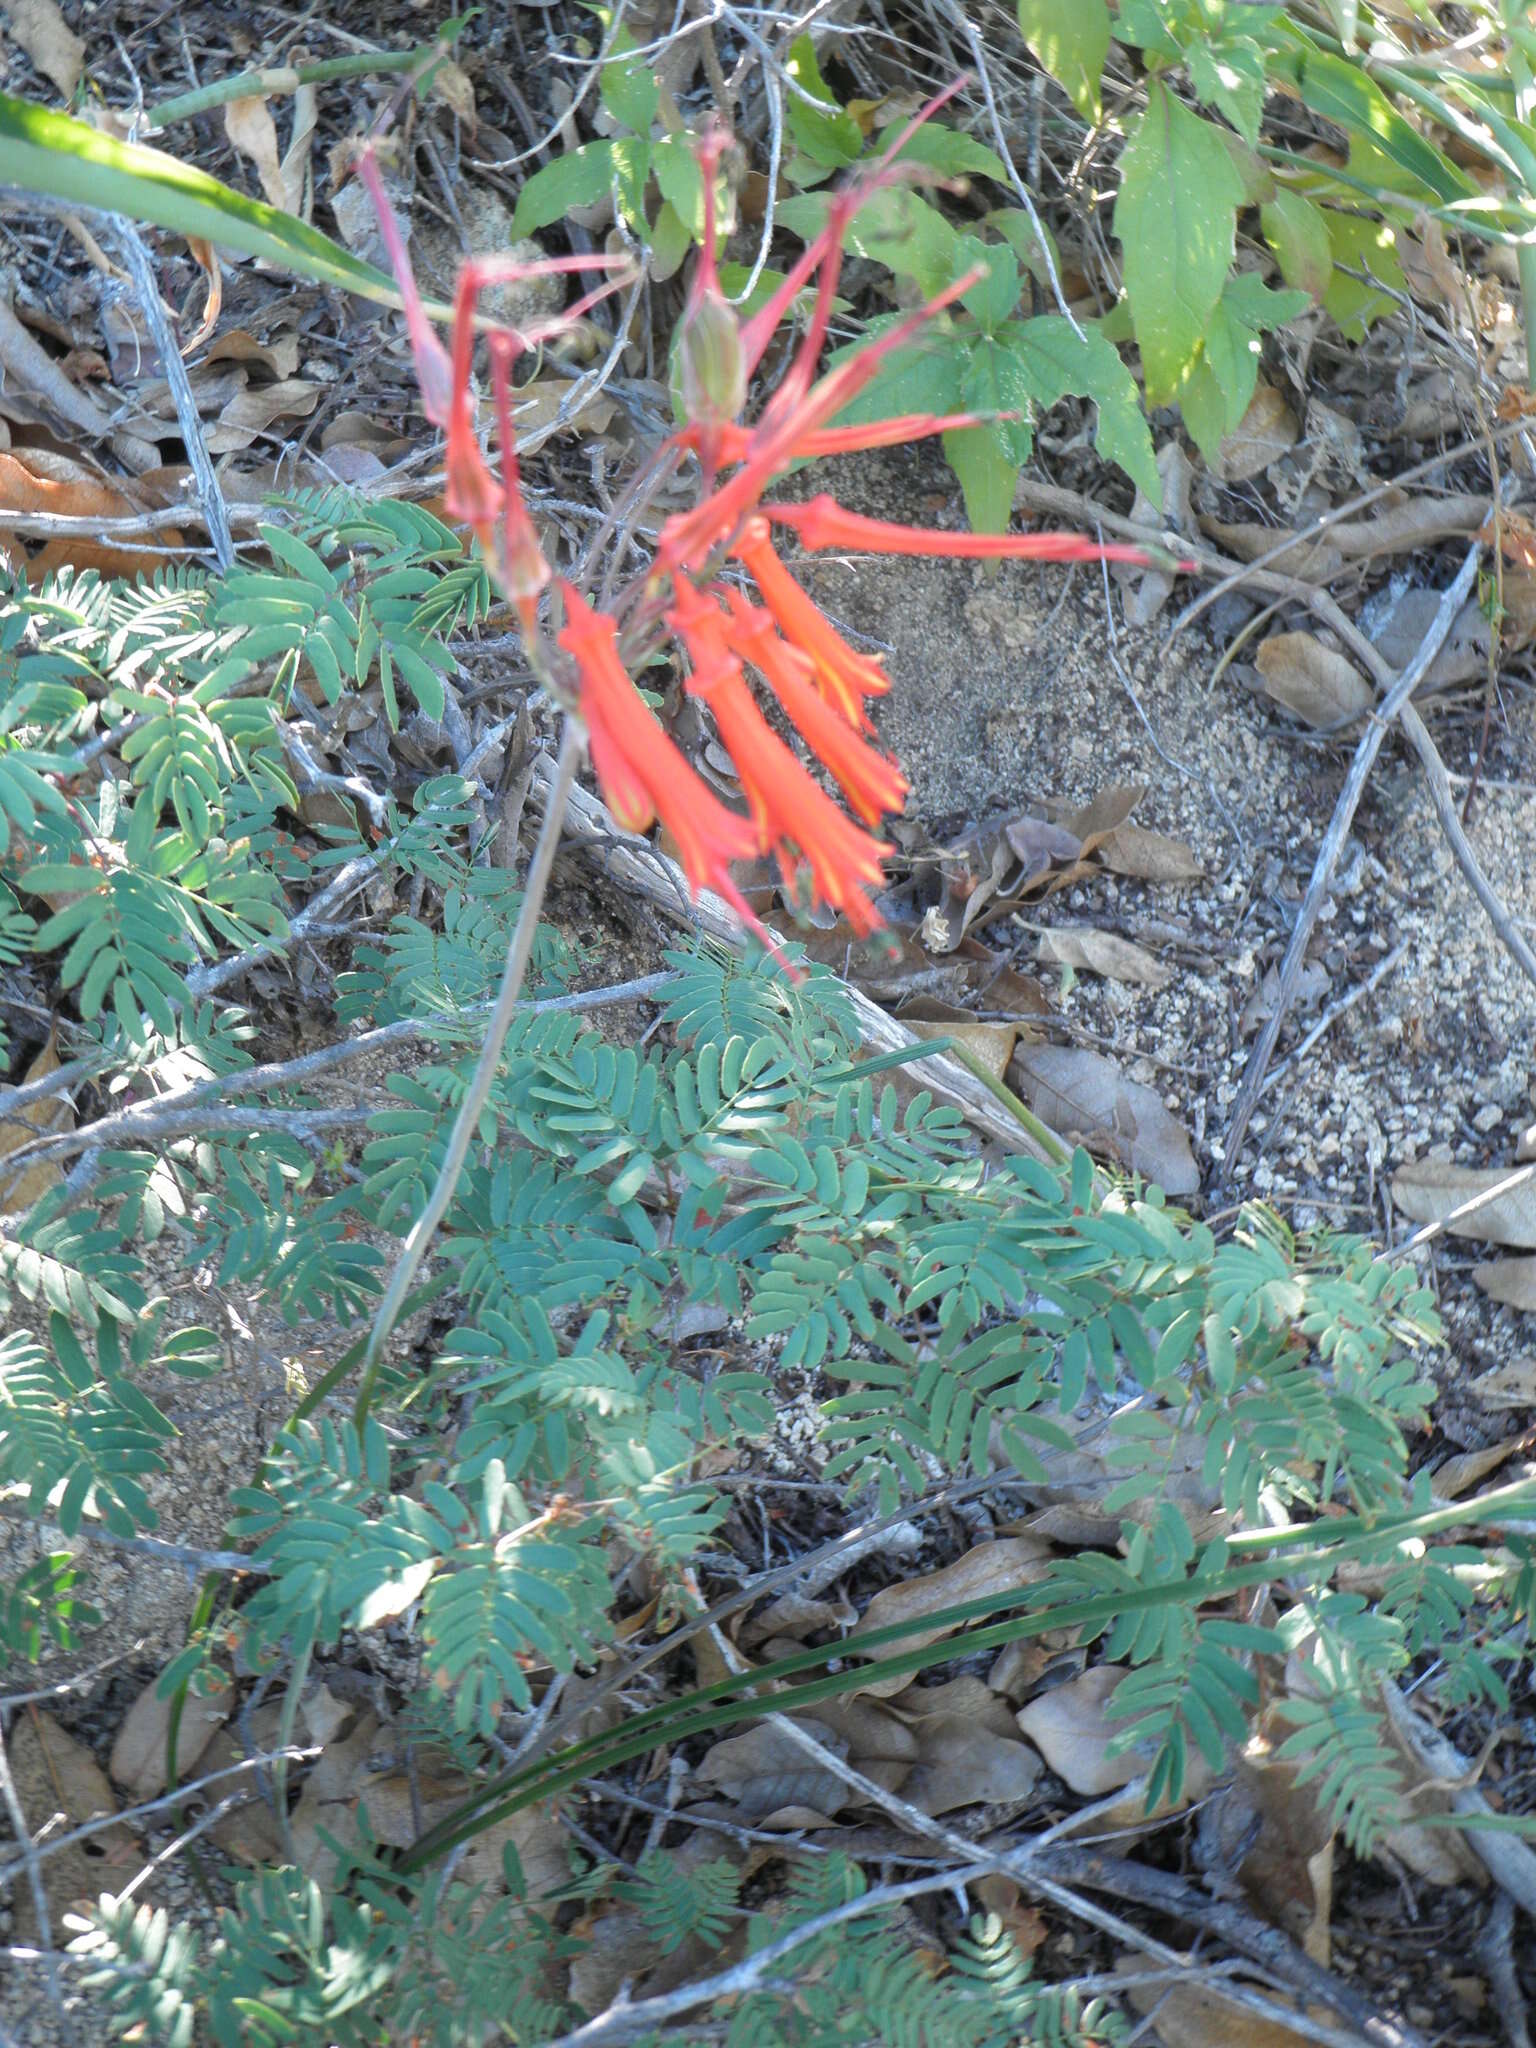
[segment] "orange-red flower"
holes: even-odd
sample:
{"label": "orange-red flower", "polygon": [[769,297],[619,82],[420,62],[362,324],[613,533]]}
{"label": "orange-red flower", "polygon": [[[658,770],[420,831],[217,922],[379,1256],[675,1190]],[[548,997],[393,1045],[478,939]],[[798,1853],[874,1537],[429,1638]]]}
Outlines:
{"label": "orange-red flower", "polygon": [[616,622],[608,614],[595,611],[569,581],[558,585],[567,616],[557,643],[569,654],[577,672],[579,711],[587,730],[593,765],[608,806],[625,829],[641,833],[659,816],[677,844],[686,876],[695,892],[709,888],[726,899],[753,930],[763,930],[730,877],[729,863],[753,856],[758,836],[749,820],[730,811],[709,790],[645,704],[618,655]]}
{"label": "orange-red flower", "polygon": [[774,853],[787,888],[794,890],[799,854],[808,866],[815,900],[842,911],[857,934],[866,935],[882,922],[863,892],[882,884],[882,858],[892,850],[855,825],[812,778],[762,716],[726,638],[726,622],[717,603],[684,582],[667,620],[687,647],[693,667],[686,688],[709,707],[746,792],[762,850]]}
{"label": "orange-red flower", "polygon": [[823,696],[849,723],[865,733],[875,730],[863,709],[865,699],[886,693],[890,682],[878,657],[861,654],[854,650],[787,571],[772,547],[766,520],[756,517],[749,519],[731,551],[746,566],[784,638],[810,658],[816,683]]}
{"label": "orange-red flower", "polygon": [[749,602],[738,590],[725,592],[729,609],[725,630],[730,649],[764,677],[786,716],[837,782],[857,815],[872,825],[903,808],[909,786],[897,763],[872,748],[815,687],[812,659],[781,636],[769,614]]}
{"label": "orange-red flower", "polygon": [[848,512],[825,492],[801,504],[764,503],[760,510],[765,520],[793,529],[802,546],[813,552],[835,547],[865,552],[907,556],[1042,560],[1055,562],[1118,561],[1146,565],[1146,549],[1131,544],[1094,542],[1079,535],[1047,532],[990,534],[942,531],[884,521]]}

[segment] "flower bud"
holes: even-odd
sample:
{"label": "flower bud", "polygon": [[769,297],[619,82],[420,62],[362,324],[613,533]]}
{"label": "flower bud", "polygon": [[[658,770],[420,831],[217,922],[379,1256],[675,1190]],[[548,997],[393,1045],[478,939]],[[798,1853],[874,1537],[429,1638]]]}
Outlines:
{"label": "flower bud", "polygon": [[717,288],[709,287],[697,295],[686,311],[678,333],[675,366],[675,388],[683,417],[689,424],[722,425],[735,420],[745,406],[747,378],[737,315]]}

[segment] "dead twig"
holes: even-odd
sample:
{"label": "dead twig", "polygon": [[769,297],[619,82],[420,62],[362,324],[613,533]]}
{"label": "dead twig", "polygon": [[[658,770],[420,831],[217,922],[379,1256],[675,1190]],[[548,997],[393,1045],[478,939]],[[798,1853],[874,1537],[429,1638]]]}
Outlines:
{"label": "dead twig", "polygon": [[1262,1098],[1302,1062],[1314,1046],[1323,1038],[1336,1022],[1375,990],[1402,960],[1407,950],[1407,941],[1401,941],[1378,962],[1366,980],[1358,984],[1336,1003],[1330,1006],[1293,1052],[1269,1071],[1261,1084],[1258,1099]]}
{"label": "dead twig", "polygon": [[1526,2001],[1520,1987],[1512,1953],[1514,1906],[1508,1894],[1501,1892],[1492,1909],[1477,1948],[1487,1971],[1496,2007],[1501,2014],[1510,2048],[1532,2048]]}
{"label": "dead twig", "polygon": [[24,1869],[32,1900],[41,1948],[46,1954],[46,1968],[49,1996],[57,2014],[60,2027],[71,2042],[77,2038],[77,2030],[65,2006],[56,1956],[53,1951],[53,1938],[50,1908],[42,1878],[40,1852],[20,1803],[6,1750],[3,1731],[0,1731],[0,1803],[4,1806],[20,1852],[11,1868]]}
{"label": "dead twig", "polygon": [[201,421],[184,362],[164,308],[145,245],[135,226],[126,217],[118,216],[117,227],[142,310],[162,362],[215,558],[220,572],[227,572],[236,559],[228,512],[203,436]]}
{"label": "dead twig", "polygon": [[1293,1000],[1310,940],[1356,811],[1381,744],[1449,634],[1453,622],[1474,583],[1481,558],[1481,544],[1474,544],[1445,594],[1415,656],[1369,716],[1319,850],[1280,971],[1278,988],[1272,1009],[1249,1056],[1223,1141],[1222,1178],[1229,1176],[1260,1094],[1279,1032]]}

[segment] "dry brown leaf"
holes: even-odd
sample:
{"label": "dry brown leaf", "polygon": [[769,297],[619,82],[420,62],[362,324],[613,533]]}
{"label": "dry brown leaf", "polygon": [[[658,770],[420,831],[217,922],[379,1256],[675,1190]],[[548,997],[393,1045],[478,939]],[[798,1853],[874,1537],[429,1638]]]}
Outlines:
{"label": "dry brown leaf", "polygon": [[[1536,1173],[1517,1167],[1471,1168],[1434,1160],[1408,1163],[1394,1175],[1391,1185],[1392,1198],[1403,1214],[1418,1224],[1442,1223],[1452,1234],[1520,1249],[1536,1249]],[[1483,1201],[1478,1199],[1510,1182],[1506,1191]]]}
{"label": "dry brown leaf", "polygon": [[1335,726],[1364,714],[1375,700],[1371,685],[1342,654],[1325,646],[1315,635],[1301,630],[1268,636],[1256,650],[1255,661],[1267,695],[1312,727]]}
{"label": "dry brown leaf", "polygon": [[4,12],[10,37],[36,68],[53,83],[66,101],[72,99],[84,70],[85,44],[66,22],[55,0],[5,0]]}
{"label": "dry brown leaf", "polygon": [[1466,494],[1441,497],[1406,496],[1397,504],[1385,503],[1372,508],[1369,518],[1338,524],[1328,530],[1328,543],[1347,559],[1362,559],[1389,553],[1410,552],[1450,537],[1475,535],[1488,515],[1489,501],[1486,495]]}
{"label": "dry brown leaf", "polygon": [[1029,1798],[1043,1768],[1038,1755],[1016,1735],[1004,1737],[964,1714],[929,1716],[916,1725],[921,1744],[919,1760],[901,1785],[901,1796],[931,1818],[970,1805],[1015,1803]]}
{"label": "dry brown leaf", "polygon": [[[7,1756],[17,1799],[30,1831],[54,1836],[61,1832],[56,1816],[71,1828],[118,1811],[110,1784],[91,1751],[64,1731],[52,1717],[31,1706],[21,1714],[7,1736]],[[103,1892],[116,1890],[140,1854],[130,1827],[119,1823],[86,1840],[61,1847],[39,1865],[55,1941],[61,1939],[61,1916],[81,1901],[93,1904]],[[41,1937],[30,1883],[16,1882],[10,1893],[11,1941],[31,1945]]]}
{"label": "dry brown leaf", "polygon": [[1222,482],[1232,484],[1247,481],[1260,475],[1299,441],[1300,431],[1295,417],[1280,390],[1261,380],[1242,420],[1221,442],[1215,469]]}
{"label": "dry brown leaf", "polygon": [[[845,1639],[844,1650],[856,1655],[860,1637],[975,1599],[1037,1582],[1049,1572],[1050,1545],[1027,1537],[1013,1537],[978,1545],[939,1571],[885,1588],[873,1597],[859,1626]],[[902,1692],[911,1682],[906,1673],[861,1684],[857,1690],[880,1698]],[[955,1624],[905,1634],[895,1646],[904,1652],[926,1646],[948,1635]]]}
{"label": "dry brown leaf", "polygon": [[472,132],[476,125],[475,94],[470,76],[456,63],[448,57],[439,57],[434,65],[431,81],[431,96],[442,101]]}
{"label": "dry brown leaf", "polygon": [[[135,1799],[156,1798],[167,1786],[167,1747],[174,1698],[158,1696],[158,1676],[142,1689],[125,1717],[113,1745],[109,1763],[112,1779]],[[190,1776],[217,1728],[227,1719],[234,1703],[234,1686],[227,1682],[206,1695],[186,1694],[177,1731],[175,1750],[176,1777],[179,1783]]]}
{"label": "dry brown leaf", "polygon": [[[199,1796],[212,1806],[240,1791],[253,1796],[220,1816],[208,1830],[210,1837],[227,1856],[252,1869],[283,1863],[286,1855],[282,1832],[273,1810],[259,1792],[256,1772],[223,1778]],[[226,1726],[217,1729],[198,1762],[199,1777],[231,1769],[244,1761],[245,1752],[243,1743]]]}
{"label": "dry brown leaf", "polygon": [[1098,857],[1110,872],[1157,883],[1180,884],[1202,879],[1205,871],[1193,853],[1182,841],[1132,823],[1125,823],[1107,835],[1098,847]]}
{"label": "dry brown leaf", "polygon": [[1152,1088],[1130,1080],[1110,1058],[1084,1048],[1021,1044],[1008,1068],[1010,1082],[1032,1111],[1063,1137],[1111,1159],[1176,1196],[1194,1192],[1200,1185],[1200,1173],[1184,1130]]}
{"label": "dry brown leaf", "polygon": [[1468,1389],[1486,1409],[1519,1409],[1536,1408],[1536,1357],[1525,1356],[1498,1367],[1469,1383]]}
{"label": "dry brown leaf", "polygon": [[217,324],[223,305],[223,289],[222,268],[213,243],[197,237],[188,237],[189,251],[207,279],[207,294],[202,318],[198,327],[181,349],[182,356],[190,356],[205,343]]}
{"label": "dry brown leaf", "polygon": [[[204,357],[204,362],[260,363],[277,381],[291,378],[297,369],[300,352],[299,336],[290,330],[280,332],[267,342],[260,341],[246,328],[226,329],[210,343]],[[340,416],[328,428],[321,445],[327,445],[340,423]],[[343,417],[355,419],[362,415],[351,414]]]}
{"label": "dry brown leaf", "polygon": [[205,438],[211,454],[221,454],[245,448],[277,420],[307,418],[320,402],[320,386],[306,379],[289,378],[258,388],[249,388],[235,396],[224,408],[216,425]]}
{"label": "dry brown leaf", "polygon": [[[1184,1982],[1161,1982],[1130,1987],[1126,1995],[1137,2010],[1148,2016],[1146,2023],[1151,2037],[1165,2048],[1306,2048],[1313,2036],[1255,2014],[1205,1986]],[[1117,1966],[1129,1971],[1141,1966],[1156,1972],[1158,1965],[1148,1956],[1132,1953],[1117,1957]],[[1273,2005],[1295,2005],[1291,1996],[1266,1984],[1262,1993]],[[1315,2022],[1336,2025],[1336,2017],[1328,2008],[1314,2007],[1310,2015]]]}
{"label": "dry brown leaf", "polygon": [[1055,928],[1041,935],[1038,956],[1045,961],[1101,975],[1121,982],[1155,988],[1166,985],[1174,972],[1141,947],[1119,935],[1090,928]]}
{"label": "dry brown leaf", "polygon": [[274,207],[287,211],[285,186],[280,163],[276,125],[266,100],[259,95],[230,100],[224,107],[224,124],[227,137],[236,149],[253,163],[265,198]]}
{"label": "dry brown leaf", "polygon": [[1483,1262],[1474,1267],[1472,1277],[1479,1288],[1493,1300],[1526,1313],[1536,1314],[1536,1257]]}
{"label": "dry brown leaf", "polygon": [[[693,1774],[700,1784],[711,1788],[757,1826],[803,1825],[785,1818],[791,1813],[815,1815],[812,1824],[825,1826],[854,1796],[838,1777],[817,1765],[783,1729],[765,1721],[714,1745]],[[841,1758],[845,1744],[818,1724],[797,1715],[795,1723]],[[872,1760],[867,1776],[891,1775],[891,1767]],[[904,1778],[909,1766],[904,1760],[894,1767],[895,1785]]]}
{"label": "dry brown leaf", "polygon": [[1302,541],[1290,529],[1267,526],[1257,522],[1226,522],[1202,515],[1199,522],[1201,530],[1241,562],[1255,562],[1277,548],[1283,551],[1267,564],[1278,572],[1318,584],[1327,584],[1341,571],[1344,556],[1325,539]]}
{"label": "dry brown leaf", "polygon": [[[1439,1501],[1456,1499],[1506,1462],[1518,1451],[1530,1447],[1529,1432],[1522,1432],[1489,1446],[1453,1455],[1436,1467],[1431,1476],[1432,1493]],[[1536,1261],[1525,1262],[1536,1266]]]}
{"label": "dry brown leaf", "polygon": [[[74,1128],[73,1103],[66,1097],[45,1097],[8,1114],[5,1101],[14,1091],[0,1088],[0,1161],[39,1136]],[[0,1171],[0,1215],[28,1209],[63,1178],[61,1167],[44,1158],[7,1173]],[[23,1077],[23,1084],[47,1077],[61,1066],[54,1031],[45,1045],[29,1065]]]}
{"label": "dry brown leaf", "polygon": [[1273,1751],[1291,1730],[1270,1711],[1235,1762],[1232,1782],[1202,1806],[1198,1824],[1203,1864],[1236,1875],[1254,1908],[1297,1941],[1313,1961],[1326,1968],[1329,1962],[1335,1825],[1319,1802],[1317,1782],[1299,1783],[1302,1761],[1278,1758]]}
{"label": "dry brown leaf", "polygon": [[1050,1769],[1078,1794],[1096,1797],[1123,1787],[1145,1772],[1148,1760],[1132,1749],[1110,1756],[1107,1748],[1113,1736],[1124,1728],[1124,1720],[1111,1717],[1106,1704],[1127,1671],[1125,1667],[1100,1665],[1041,1695],[1016,1712],[1017,1725],[1041,1753]]}
{"label": "dry brown leaf", "polygon": [[1005,1073],[1017,1042],[1019,1028],[1011,1024],[978,1022],[973,1019],[962,1022],[931,1021],[903,1014],[902,1019],[918,1037],[932,1040],[947,1039],[970,1055],[978,1064],[1000,1081]]}

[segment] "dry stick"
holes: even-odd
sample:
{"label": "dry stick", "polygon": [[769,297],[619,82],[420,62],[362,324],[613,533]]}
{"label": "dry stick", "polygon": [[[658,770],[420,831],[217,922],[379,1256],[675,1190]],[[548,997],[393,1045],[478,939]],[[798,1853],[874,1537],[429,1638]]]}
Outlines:
{"label": "dry stick", "polygon": [[37,1923],[39,1941],[46,1954],[48,1991],[62,2030],[71,2041],[77,2038],[76,2028],[65,2007],[53,1942],[52,1923],[48,1900],[41,1873],[39,1854],[18,1796],[5,1745],[4,1734],[0,1730],[0,1803],[4,1806],[19,1847],[19,1860],[25,1869]]}
{"label": "dry stick", "polygon": [[[1304,1956],[1278,1929],[1265,1928],[1268,1966],[1359,2025],[1362,2033],[1343,2034],[1245,1988],[1223,1984],[1215,1995],[1332,2048],[1358,2048],[1362,2036],[1384,2048],[1424,2048],[1419,2036],[1370,2013],[1361,2000]],[[988,1859],[992,1870],[1015,1879],[1073,1916],[1173,1968],[1187,1969],[1189,1959],[1104,1909],[1094,1905],[1048,1874],[1052,1861],[1086,1869],[1116,1861],[1081,1851],[1056,1852],[1039,1840],[992,1850]],[[971,1863],[981,1845],[942,1824],[851,1766],[785,1714],[769,1713],[763,1718],[824,1770],[857,1794],[862,1802],[878,1807],[909,1832]],[[710,1634],[727,1669],[739,1675],[749,1667],[716,1624],[710,1627]]]}
{"label": "dry stick", "polygon": [[144,243],[133,223],[119,215],[116,224],[152,338],[160,354],[209,535],[211,547],[221,572],[227,572],[234,562],[234,547],[227,508],[203,438],[201,421],[184,362],[167,317]]}
{"label": "dry stick", "polygon": [[1269,1061],[1297,988],[1308,945],[1375,758],[1394,718],[1398,716],[1447,638],[1455,618],[1475,581],[1482,551],[1475,543],[1442,599],[1416,654],[1379,704],[1370,713],[1319,851],[1281,968],[1276,998],[1247,1063],[1223,1141],[1223,1177],[1230,1173],[1260,1095]]}
{"label": "dry stick", "polygon": [[1510,2048],[1533,2048],[1527,2020],[1527,2005],[1516,1974],[1512,1951],[1514,1904],[1506,1893],[1501,1893],[1495,1903],[1478,1944],[1478,1952],[1487,1970],[1496,2005],[1502,2016]]}
{"label": "dry stick", "polygon": [[[1446,1738],[1419,1718],[1399,1688],[1389,1680],[1383,1684],[1383,1698],[1391,1723],[1410,1754],[1430,1779],[1451,1790],[1451,1809],[1460,1815],[1488,1817],[1492,1811],[1473,1781],[1473,1769]],[[1536,1852],[1517,1835],[1476,1825],[1461,1831],[1461,1839],[1483,1864],[1500,1887],[1529,1917],[1536,1921]]]}
{"label": "dry stick", "polygon": [[1300,1065],[1311,1050],[1344,1015],[1375,990],[1395,968],[1407,952],[1407,941],[1402,941],[1379,961],[1367,979],[1357,985],[1327,1010],[1291,1054],[1268,1072],[1259,1091],[1259,1100],[1279,1083],[1287,1074]]}
{"label": "dry stick", "polygon": [[483,1050],[451,1131],[446,1153],[431,1195],[403,1245],[380,1304],[362,1355],[356,1411],[359,1422],[366,1416],[382,1352],[433,1237],[449,1207],[495,1079],[501,1051],[518,1004],[560,838],[567,802],[573,786],[584,736],[575,719],[567,713],[542,826],[526,880],[524,897],[510,944],[497,1002],[487,1025]]}
{"label": "dry stick", "polygon": [[984,45],[960,0],[937,0],[942,11],[959,30],[967,43],[985,103],[996,149],[1009,174],[1009,180],[1029,220],[1056,306],[1078,340],[1086,346],[1087,338],[1067,302],[1053,256],[1052,247],[1039,216],[1032,193],[1016,167],[1007,140],[987,66]]}
{"label": "dry stick", "polygon": [[[165,1135],[169,1125],[163,1120],[245,1096],[305,1086],[315,1078],[367,1059],[383,1049],[434,1035],[491,1014],[494,1004],[490,1000],[444,1018],[405,1018],[283,1062],[272,1062],[194,1084],[110,1114],[69,1133],[42,1134],[6,1155],[6,1170],[49,1156]],[[583,1013],[656,996],[674,979],[668,971],[620,983],[519,1004],[519,1015]],[[60,1092],[55,1085],[68,1070],[62,1069],[0,1098],[0,1125],[14,1118],[27,1103]],[[98,1070],[94,1062],[73,1063],[88,1074]]]}

